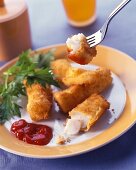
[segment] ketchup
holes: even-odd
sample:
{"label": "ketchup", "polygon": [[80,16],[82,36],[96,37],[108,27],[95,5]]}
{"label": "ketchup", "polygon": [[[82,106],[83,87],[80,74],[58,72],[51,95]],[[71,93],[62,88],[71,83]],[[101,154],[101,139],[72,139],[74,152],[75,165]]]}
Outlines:
{"label": "ketchup", "polygon": [[30,123],[26,122],[24,119],[20,119],[20,120],[13,123],[10,130],[11,130],[11,131],[16,137],[17,138],[20,140],[21,140],[30,144],[39,145],[47,145],[51,140],[53,136],[52,133],[52,129],[49,127],[45,125]]}

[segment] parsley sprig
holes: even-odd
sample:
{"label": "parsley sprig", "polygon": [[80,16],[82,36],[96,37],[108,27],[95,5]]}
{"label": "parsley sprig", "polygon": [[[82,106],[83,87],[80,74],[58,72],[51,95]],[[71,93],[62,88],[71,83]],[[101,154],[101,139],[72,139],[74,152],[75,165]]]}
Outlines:
{"label": "parsley sprig", "polygon": [[30,57],[31,55],[31,51],[29,50],[25,52],[24,52],[19,56],[19,60],[3,74],[3,80],[1,84],[0,85],[0,124],[4,123],[7,120],[14,116],[18,116],[21,117],[20,107],[17,103],[17,99],[22,95],[26,95],[25,87],[23,83],[24,79],[25,81],[26,79],[27,85],[31,85],[34,83],[38,83],[42,85],[44,88],[47,85],[45,84],[58,86],[58,84],[55,80],[55,78],[50,67],[50,63],[54,58],[53,54],[51,51],[45,54],[42,54],[34,53],[32,57]]}

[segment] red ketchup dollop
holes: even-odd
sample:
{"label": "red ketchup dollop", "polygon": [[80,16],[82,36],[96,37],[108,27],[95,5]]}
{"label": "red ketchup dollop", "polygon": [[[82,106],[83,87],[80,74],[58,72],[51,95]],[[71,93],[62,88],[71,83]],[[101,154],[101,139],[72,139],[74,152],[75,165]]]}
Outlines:
{"label": "red ketchup dollop", "polygon": [[39,145],[47,145],[51,140],[53,136],[52,133],[52,129],[49,127],[45,125],[39,124],[29,123],[24,120],[25,119],[20,119],[20,120],[13,123],[10,130],[11,130],[11,131],[16,137],[17,138],[20,140],[21,140],[30,144]]}

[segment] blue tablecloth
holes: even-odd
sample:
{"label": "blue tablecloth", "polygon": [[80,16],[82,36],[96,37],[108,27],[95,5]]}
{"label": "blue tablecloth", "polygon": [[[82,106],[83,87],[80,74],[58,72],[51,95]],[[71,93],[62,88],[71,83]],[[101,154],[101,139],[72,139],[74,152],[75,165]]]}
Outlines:
{"label": "blue tablecloth", "polygon": [[[17,156],[2,150],[0,150],[0,170],[25,170],[29,169],[36,170],[44,170],[42,169],[51,170],[113,170],[129,170],[136,170],[136,125],[134,125],[129,131],[116,140],[109,144],[101,148],[91,152],[77,156],[69,158],[49,160],[45,159],[34,159]],[[27,2],[29,9],[30,18],[32,34],[33,49],[49,45],[60,43],[64,43],[68,36],[75,33],[82,32],[87,35],[91,34],[100,28],[108,15],[121,0],[110,0],[106,1],[102,0],[97,0],[97,18],[96,22],[92,25],[84,28],[75,28],[70,26],[67,22],[62,5],[60,0],[27,0]],[[103,44],[113,47],[125,52],[131,56],[136,59],[136,1],[133,0],[115,17],[110,25],[106,38],[103,42]],[[0,63],[1,66],[4,63]]]}

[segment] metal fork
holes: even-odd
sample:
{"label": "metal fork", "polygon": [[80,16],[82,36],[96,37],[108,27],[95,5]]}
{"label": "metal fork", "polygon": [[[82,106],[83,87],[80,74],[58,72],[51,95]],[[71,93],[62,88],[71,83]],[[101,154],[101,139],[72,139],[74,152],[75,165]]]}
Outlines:
{"label": "metal fork", "polygon": [[87,37],[86,36],[87,41],[90,46],[91,47],[95,46],[101,42],[102,42],[105,37],[105,36],[107,32],[108,26],[113,17],[126,5],[132,0],[123,0],[113,11],[109,16],[104,24],[100,30],[93,34]]}

